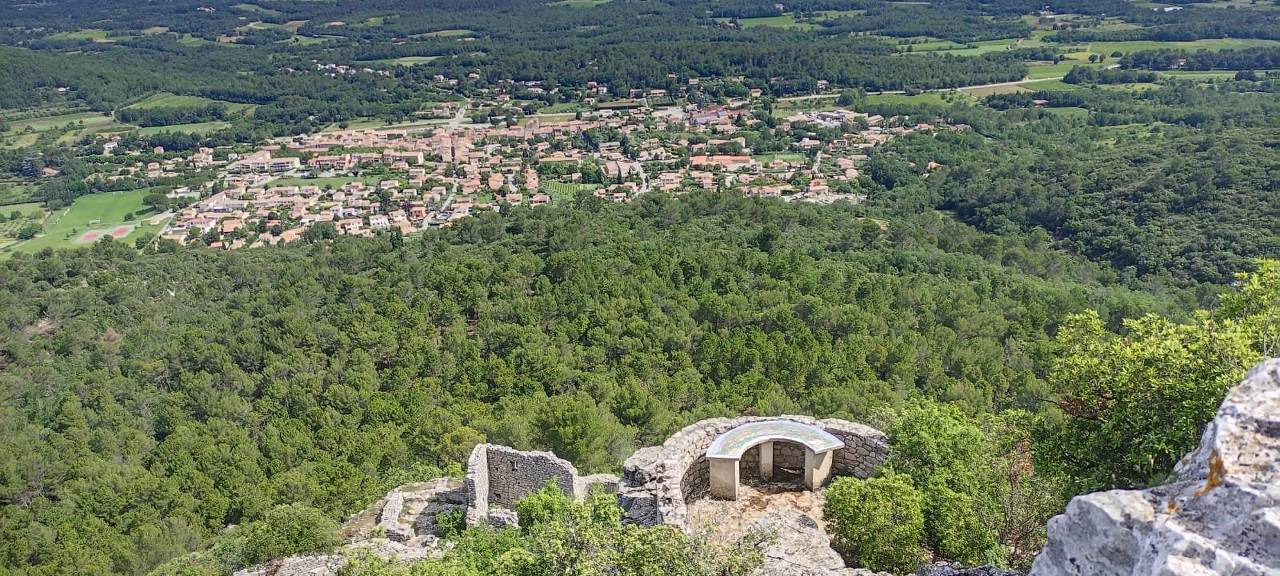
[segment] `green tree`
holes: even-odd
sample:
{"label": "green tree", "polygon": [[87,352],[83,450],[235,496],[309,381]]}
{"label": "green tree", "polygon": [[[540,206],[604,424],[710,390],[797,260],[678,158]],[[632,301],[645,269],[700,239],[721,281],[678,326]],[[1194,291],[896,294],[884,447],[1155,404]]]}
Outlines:
{"label": "green tree", "polygon": [[883,476],[866,479],[843,477],[835,479],[827,488],[823,514],[836,545],[856,560],[859,565],[870,569],[903,573],[913,571],[927,557],[922,545],[924,533],[923,498],[908,476],[890,473]]}

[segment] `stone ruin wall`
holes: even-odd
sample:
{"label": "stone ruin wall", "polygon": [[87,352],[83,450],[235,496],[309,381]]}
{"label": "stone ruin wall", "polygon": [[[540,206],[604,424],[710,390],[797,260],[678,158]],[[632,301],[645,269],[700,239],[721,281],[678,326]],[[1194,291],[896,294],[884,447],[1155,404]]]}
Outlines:
{"label": "stone ruin wall", "polygon": [[554,482],[565,495],[581,500],[593,486],[599,486],[607,493],[616,493],[618,478],[607,473],[580,477],[575,466],[550,452],[525,451],[494,444],[480,444],[474,448],[468,460],[464,486],[467,508],[467,520],[469,525],[484,524],[505,525],[516,521],[510,511],[518,500]]}
{"label": "stone ruin wall", "polygon": [[[777,419],[769,417],[740,417],[703,420],[687,427],[670,437],[663,445],[641,449],[625,462],[619,492],[619,502],[628,521],[643,525],[669,524],[685,527],[687,518],[687,503],[709,493],[709,465],[704,454],[716,437],[738,426],[752,422]],[[845,445],[835,451],[832,466],[832,476],[869,477],[879,468],[888,454],[888,439],[882,432],[863,425],[836,419],[819,420],[802,416],[782,416],[781,418],[819,427],[840,439]],[[786,441],[775,443],[775,467],[803,468],[804,448]],[[744,481],[758,477],[759,448],[753,448],[741,460],[742,472],[751,461],[751,474],[742,474]]]}

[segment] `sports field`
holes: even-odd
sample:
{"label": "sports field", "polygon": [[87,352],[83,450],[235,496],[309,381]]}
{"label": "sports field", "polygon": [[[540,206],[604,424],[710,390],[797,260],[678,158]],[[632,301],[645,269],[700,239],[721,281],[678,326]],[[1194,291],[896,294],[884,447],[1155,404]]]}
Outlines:
{"label": "sports field", "polygon": [[34,252],[47,247],[56,248],[71,247],[96,241],[108,235],[118,239],[126,238],[140,230],[150,228],[145,222],[148,211],[141,201],[152,189],[138,189],[122,192],[93,194],[77,198],[70,207],[56,210],[45,220],[43,231],[35,238],[0,249],[0,254],[13,251]]}

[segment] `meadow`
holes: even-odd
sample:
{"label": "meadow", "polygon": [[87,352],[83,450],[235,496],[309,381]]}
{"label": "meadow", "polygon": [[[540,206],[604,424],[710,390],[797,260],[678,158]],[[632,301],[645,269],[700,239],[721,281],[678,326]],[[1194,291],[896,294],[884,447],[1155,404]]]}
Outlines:
{"label": "meadow", "polygon": [[738,20],[739,25],[743,28],[750,28],[760,26],[764,26],[805,30],[818,27],[810,23],[797,21],[793,14],[784,14],[779,16],[751,18],[746,18]]}

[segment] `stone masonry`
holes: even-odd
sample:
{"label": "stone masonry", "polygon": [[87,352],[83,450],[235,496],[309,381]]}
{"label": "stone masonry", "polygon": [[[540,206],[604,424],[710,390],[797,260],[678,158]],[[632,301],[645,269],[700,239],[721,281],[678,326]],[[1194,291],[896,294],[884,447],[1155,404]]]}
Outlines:
{"label": "stone masonry", "polygon": [[565,494],[578,499],[584,498],[592,486],[599,485],[607,493],[616,492],[617,476],[605,474],[580,477],[575,466],[549,452],[520,451],[509,447],[491,444],[481,444],[474,448],[469,458],[464,484],[467,504],[467,521],[469,525],[487,524],[504,525],[513,523],[515,519],[510,510],[518,500],[552,483],[556,484]]}
{"label": "stone masonry", "polygon": [[[622,480],[619,486],[619,504],[624,508],[626,521],[642,525],[669,524],[687,528],[687,503],[708,493],[710,485],[709,465],[705,457],[706,450],[716,437],[740,425],[775,418],[753,417],[707,419],[691,425],[671,436],[663,445],[638,450],[624,463]],[[782,416],[781,418],[820,427],[841,440],[845,446],[835,451],[831,474],[866,478],[873,474],[888,455],[888,440],[882,432],[866,426],[838,419],[818,420],[802,416]],[[794,447],[799,455],[798,464],[803,467],[803,449],[797,445],[781,442],[775,447],[775,467],[784,467],[794,455],[787,451]],[[750,460],[758,462],[759,454],[757,450]]]}

